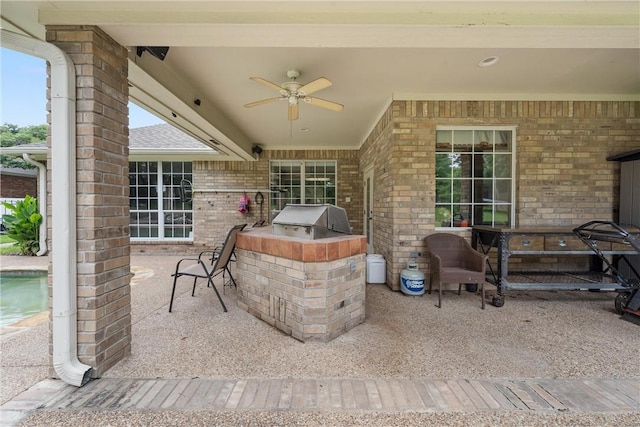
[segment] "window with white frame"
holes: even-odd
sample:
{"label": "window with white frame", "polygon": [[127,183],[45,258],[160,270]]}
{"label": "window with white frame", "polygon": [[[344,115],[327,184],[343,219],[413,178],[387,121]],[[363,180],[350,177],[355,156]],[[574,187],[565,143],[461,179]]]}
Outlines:
{"label": "window with white frame", "polygon": [[515,189],[514,180],[515,154],[515,127],[449,127],[439,126],[436,130],[436,227],[454,227],[478,225],[507,226],[513,225]]}
{"label": "window with white frame", "polygon": [[129,162],[130,193],[130,235],[132,240],[193,240],[193,215],[192,202],[181,200],[181,184],[182,180],[192,181],[192,162],[159,162],[150,161],[146,162]]}
{"label": "window with white frame", "polygon": [[270,207],[272,218],[276,215],[288,204],[336,204],[336,177],[337,163],[333,160],[310,160],[304,161],[294,160],[270,161],[270,176],[271,200]]}

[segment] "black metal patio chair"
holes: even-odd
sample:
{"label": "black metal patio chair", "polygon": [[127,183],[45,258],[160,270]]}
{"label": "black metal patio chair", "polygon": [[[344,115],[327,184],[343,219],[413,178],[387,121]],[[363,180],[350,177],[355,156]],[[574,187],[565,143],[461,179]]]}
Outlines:
{"label": "black metal patio chair", "polygon": [[[218,251],[204,251],[199,254],[198,258],[184,258],[178,261],[175,272],[172,276],[174,277],[173,286],[169,310],[171,313],[176,288],[177,278],[184,276],[193,277],[193,283],[192,296],[195,296],[195,290],[197,279],[202,278],[207,280],[207,288],[212,286],[225,312],[227,309],[212,279],[221,273],[228,273],[231,280],[235,286],[235,280],[231,274],[229,267],[229,263],[234,252],[237,236],[237,234],[245,228],[247,224],[241,224],[233,227],[228,233],[223,245]],[[206,254],[212,254],[208,261]]]}

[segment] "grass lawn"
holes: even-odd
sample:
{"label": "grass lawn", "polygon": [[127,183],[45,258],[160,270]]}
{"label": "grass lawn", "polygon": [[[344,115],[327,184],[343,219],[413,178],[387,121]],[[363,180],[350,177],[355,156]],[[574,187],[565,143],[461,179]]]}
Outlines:
{"label": "grass lawn", "polygon": [[[0,255],[20,255],[20,250],[16,247],[11,245],[9,246],[0,247]],[[6,234],[0,234],[0,245],[4,244],[8,244],[15,243],[15,241],[7,236]]]}
{"label": "grass lawn", "polygon": [[0,244],[9,243],[11,243],[16,242],[8,236],[9,235],[4,234],[0,234]]}

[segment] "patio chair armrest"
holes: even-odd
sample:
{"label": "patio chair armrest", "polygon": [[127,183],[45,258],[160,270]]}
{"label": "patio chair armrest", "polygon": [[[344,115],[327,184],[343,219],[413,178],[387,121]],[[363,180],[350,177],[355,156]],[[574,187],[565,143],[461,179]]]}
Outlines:
{"label": "patio chair armrest", "polygon": [[176,265],[176,269],[174,274],[171,275],[174,276],[178,274],[179,273],[181,264],[185,261],[190,261],[193,263],[202,263],[201,259],[200,258],[196,258],[188,257],[187,258],[183,258],[178,261]]}

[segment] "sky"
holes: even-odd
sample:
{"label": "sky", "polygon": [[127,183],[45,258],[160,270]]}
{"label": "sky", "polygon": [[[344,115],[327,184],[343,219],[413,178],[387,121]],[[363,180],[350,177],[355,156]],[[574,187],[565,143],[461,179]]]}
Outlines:
{"label": "sky", "polygon": [[[12,124],[22,127],[46,124],[46,64],[45,60],[8,49],[0,48],[0,124]],[[129,103],[130,119],[129,128],[134,128],[164,123],[162,119],[156,117],[132,103]]]}

